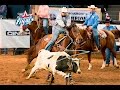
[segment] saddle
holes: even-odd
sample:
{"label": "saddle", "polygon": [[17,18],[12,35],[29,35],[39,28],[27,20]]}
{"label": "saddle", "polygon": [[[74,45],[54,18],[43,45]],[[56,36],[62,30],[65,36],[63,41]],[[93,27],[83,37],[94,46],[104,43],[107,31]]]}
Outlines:
{"label": "saddle", "polygon": [[[99,38],[106,38],[107,36],[107,35],[103,30],[99,30],[98,32]],[[87,30],[87,34],[90,40],[92,38],[92,34],[93,34],[92,30],[90,31]]]}
{"label": "saddle", "polygon": [[58,47],[60,50],[61,51],[65,50],[65,46],[64,48],[60,43],[67,37],[65,34],[59,34],[59,35],[56,41],[54,46]]}
{"label": "saddle", "polygon": [[[65,50],[65,47],[62,46],[61,43],[67,36],[66,34],[59,34],[59,35],[56,41],[55,42],[54,47],[58,47],[60,50],[61,51]],[[49,42],[52,37],[52,35],[51,33],[49,37],[51,38],[45,38],[44,40],[48,42]]]}
{"label": "saddle", "polygon": [[[98,49],[93,39],[93,33],[91,29],[91,31],[87,30],[87,35],[89,39],[93,41],[92,49],[94,53],[95,52],[99,50]],[[103,39],[107,37],[107,35],[103,30],[99,30],[98,32],[99,36],[98,37],[100,42],[100,38],[104,38]]]}
{"label": "saddle", "polygon": [[102,38],[106,38],[107,36],[107,35],[103,30],[99,30],[98,32],[100,37]]}

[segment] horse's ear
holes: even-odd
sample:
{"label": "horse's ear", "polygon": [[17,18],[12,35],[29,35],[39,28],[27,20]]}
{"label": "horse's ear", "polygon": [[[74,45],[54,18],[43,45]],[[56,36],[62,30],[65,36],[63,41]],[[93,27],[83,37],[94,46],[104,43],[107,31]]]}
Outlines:
{"label": "horse's ear", "polygon": [[71,24],[72,27],[75,27],[76,25],[75,21],[74,23],[73,21]]}
{"label": "horse's ear", "polygon": [[37,21],[32,21],[33,25],[37,25]]}

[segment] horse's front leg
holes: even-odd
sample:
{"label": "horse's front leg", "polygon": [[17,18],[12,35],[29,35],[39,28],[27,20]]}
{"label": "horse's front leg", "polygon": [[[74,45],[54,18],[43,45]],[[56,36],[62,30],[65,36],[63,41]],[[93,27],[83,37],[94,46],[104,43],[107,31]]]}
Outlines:
{"label": "horse's front leg", "polygon": [[101,51],[103,57],[103,61],[101,69],[104,69],[105,68],[106,60],[105,48],[102,48]]}
{"label": "horse's front leg", "polygon": [[88,65],[88,70],[91,70],[92,66],[91,61],[91,52],[87,54],[88,58],[89,66]]}

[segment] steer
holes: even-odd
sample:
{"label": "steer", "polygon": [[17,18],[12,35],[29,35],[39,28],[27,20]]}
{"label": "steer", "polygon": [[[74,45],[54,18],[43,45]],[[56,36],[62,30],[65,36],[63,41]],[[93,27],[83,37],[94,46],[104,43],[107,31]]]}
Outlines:
{"label": "steer", "polygon": [[71,74],[71,72],[78,73],[80,74],[81,70],[80,69],[80,60],[77,58],[71,58],[71,56],[65,52],[64,51],[62,52],[51,52],[47,50],[43,49],[39,51],[37,59],[35,63],[35,65],[32,69],[29,75],[26,79],[29,79],[33,73],[35,73],[36,70],[40,69],[44,69],[50,71],[54,78],[55,73],[56,73],[63,76],[65,78],[69,77],[68,76],[68,73]]}

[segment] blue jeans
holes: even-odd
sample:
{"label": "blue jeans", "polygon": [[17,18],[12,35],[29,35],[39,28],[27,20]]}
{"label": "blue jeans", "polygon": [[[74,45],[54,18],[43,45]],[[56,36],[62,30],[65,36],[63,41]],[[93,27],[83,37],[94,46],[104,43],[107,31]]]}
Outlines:
{"label": "blue jeans", "polygon": [[98,30],[94,28],[93,29],[93,38],[98,48],[99,48],[99,44],[100,46],[99,42],[98,31]]}
{"label": "blue jeans", "polygon": [[[110,64],[110,55],[111,57],[114,65],[114,56],[113,55],[107,47],[105,51],[106,55],[106,64]],[[116,44],[115,42],[114,46],[115,52],[116,50]]]}
{"label": "blue jeans", "polygon": [[49,27],[48,23],[49,25],[48,19],[46,18],[42,18],[43,24],[43,29],[44,29],[46,36],[48,33]]}
{"label": "blue jeans", "polygon": [[61,28],[57,28],[53,26],[52,29],[52,37],[48,44],[46,45],[45,50],[49,50],[49,52],[57,39],[60,33],[64,33],[65,31],[65,30]]}

